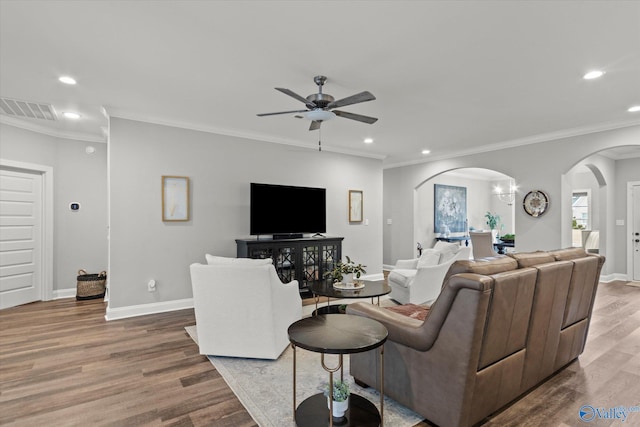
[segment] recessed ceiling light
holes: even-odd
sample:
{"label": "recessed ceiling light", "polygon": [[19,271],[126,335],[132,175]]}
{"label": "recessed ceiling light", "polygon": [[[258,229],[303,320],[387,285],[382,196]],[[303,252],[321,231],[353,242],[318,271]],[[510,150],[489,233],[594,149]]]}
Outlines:
{"label": "recessed ceiling light", "polygon": [[640,110],[640,105],[636,105],[631,107],[626,111],[631,112],[639,112]]}
{"label": "recessed ceiling light", "polygon": [[364,141],[364,143],[369,144],[373,143],[373,139],[371,138],[365,138]]}
{"label": "recessed ceiling light", "polygon": [[75,112],[65,112],[63,113],[64,117],[71,119],[79,119],[81,115]]}
{"label": "recessed ceiling light", "polygon": [[69,76],[61,76],[59,79],[60,82],[70,85],[74,85],[76,84],[76,80],[73,78]]}
{"label": "recessed ceiling light", "polygon": [[605,73],[604,71],[598,70],[594,70],[587,73],[583,76],[583,78],[588,80],[592,79],[596,79],[604,75]]}
{"label": "recessed ceiling light", "polygon": [[430,150],[424,149],[426,150],[422,150],[422,154],[427,155],[425,154],[430,154]]}

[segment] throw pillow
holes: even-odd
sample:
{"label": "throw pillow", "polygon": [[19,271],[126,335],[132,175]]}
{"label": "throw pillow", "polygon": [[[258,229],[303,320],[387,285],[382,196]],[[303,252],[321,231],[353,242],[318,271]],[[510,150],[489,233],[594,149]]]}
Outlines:
{"label": "throw pillow", "polygon": [[445,263],[455,257],[458,252],[460,251],[461,247],[458,243],[451,243],[439,241],[434,245],[434,249],[439,250],[442,254],[440,258],[440,264]]}
{"label": "throw pillow", "polygon": [[416,268],[420,268],[438,265],[440,262],[441,256],[441,252],[433,248],[429,249],[424,249],[422,254],[418,260]]}
{"label": "throw pillow", "polygon": [[458,243],[453,243],[441,241],[437,241],[433,248],[434,249],[442,251],[443,250],[447,249],[451,250],[453,249],[458,250],[460,246]]}
{"label": "throw pillow", "polygon": [[252,266],[267,265],[273,264],[271,258],[262,259],[240,258],[235,258],[216,256],[214,256],[206,253],[205,257],[208,265],[216,264],[218,265],[223,264]]}

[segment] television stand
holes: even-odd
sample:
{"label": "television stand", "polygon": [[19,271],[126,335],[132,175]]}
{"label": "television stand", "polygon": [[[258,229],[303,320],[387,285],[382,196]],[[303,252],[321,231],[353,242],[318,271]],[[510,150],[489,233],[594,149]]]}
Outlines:
{"label": "television stand", "polygon": [[273,240],[293,239],[299,239],[303,237],[303,233],[288,233],[286,234],[273,234]]}
{"label": "television stand", "polygon": [[343,237],[334,237],[324,236],[282,240],[270,239],[236,239],[238,258],[245,258],[262,259],[271,258],[279,278],[286,283],[298,279],[299,293],[304,297],[312,297],[311,285],[318,281],[325,281],[324,275],[326,271],[331,271],[341,259],[342,252],[341,245]]}
{"label": "television stand", "polygon": [[314,238],[318,237],[322,238],[326,238],[325,237],[324,235],[320,233],[317,233],[312,236]]}

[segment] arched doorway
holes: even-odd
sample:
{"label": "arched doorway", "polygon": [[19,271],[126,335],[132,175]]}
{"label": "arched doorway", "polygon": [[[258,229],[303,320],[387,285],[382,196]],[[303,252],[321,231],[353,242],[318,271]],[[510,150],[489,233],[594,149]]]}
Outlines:
{"label": "arched doorway", "polygon": [[450,187],[455,191],[464,192],[466,196],[464,211],[466,226],[462,229],[448,230],[452,236],[461,236],[474,229],[488,229],[486,214],[490,212],[499,217],[497,228],[501,234],[515,234],[515,221],[514,208],[516,196],[510,201],[507,197],[499,198],[496,193],[496,187],[501,188],[504,194],[508,193],[508,189],[514,182],[512,178],[500,172],[494,170],[479,168],[461,168],[442,173],[425,180],[414,189],[414,241],[424,247],[432,247],[436,238],[446,231],[441,224],[437,224],[436,213],[436,186]]}
{"label": "arched doorway", "polygon": [[640,233],[640,202],[636,203],[640,193],[640,144],[613,148],[591,154],[572,167],[563,177],[563,198],[572,202],[563,204],[563,241],[568,246],[581,246],[591,252],[596,252],[606,256],[607,260],[603,270],[603,281],[618,279],[623,280],[640,280],[640,242],[634,242],[634,233]]}

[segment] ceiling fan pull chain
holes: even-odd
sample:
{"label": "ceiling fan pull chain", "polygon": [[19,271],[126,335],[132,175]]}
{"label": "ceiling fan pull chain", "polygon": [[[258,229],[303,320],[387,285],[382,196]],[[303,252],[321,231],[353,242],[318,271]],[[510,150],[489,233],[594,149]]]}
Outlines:
{"label": "ceiling fan pull chain", "polygon": [[319,139],[318,144],[319,152],[323,151],[322,150],[321,143],[321,132],[322,132],[321,128],[318,129],[319,133]]}

